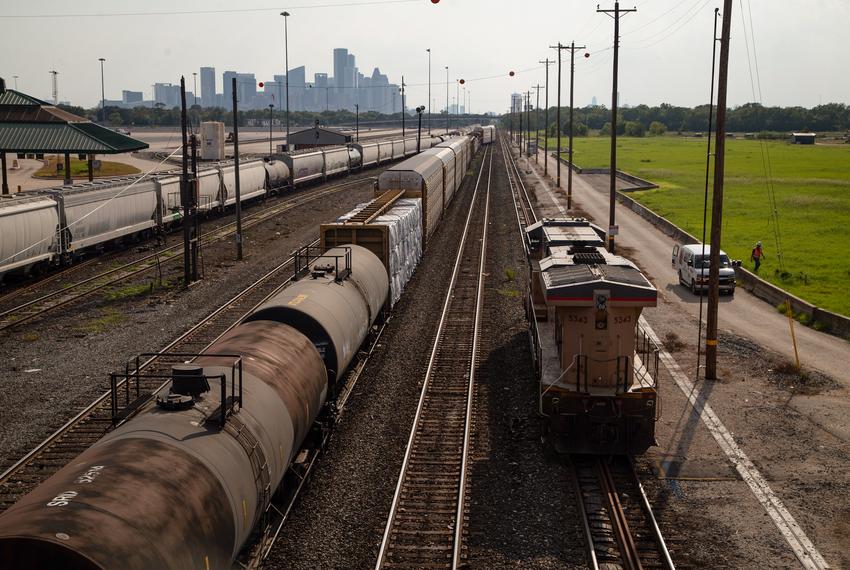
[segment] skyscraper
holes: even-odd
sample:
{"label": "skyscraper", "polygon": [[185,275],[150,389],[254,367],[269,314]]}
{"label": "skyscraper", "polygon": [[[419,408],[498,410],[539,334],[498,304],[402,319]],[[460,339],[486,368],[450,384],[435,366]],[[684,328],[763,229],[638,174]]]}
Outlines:
{"label": "skyscraper", "polygon": [[211,67],[200,67],[201,89],[201,105],[204,107],[211,107],[215,106],[216,85],[215,76],[215,68]]}
{"label": "skyscraper", "polygon": [[255,107],[254,102],[257,92],[257,82],[253,73],[237,73],[237,95],[239,107],[243,109],[250,109]]}
{"label": "skyscraper", "polygon": [[237,72],[233,71],[225,71],[223,75],[223,87],[224,105],[223,105],[225,109],[232,110],[232,98],[233,94],[232,87],[232,79],[237,76]]}
{"label": "skyscraper", "polygon": [[333,70],[334,74],[333,81],[333,85],[337,87],[345,87],[346,83],[348,60],[348,52],[347,48],[335,48],[333,51]]}

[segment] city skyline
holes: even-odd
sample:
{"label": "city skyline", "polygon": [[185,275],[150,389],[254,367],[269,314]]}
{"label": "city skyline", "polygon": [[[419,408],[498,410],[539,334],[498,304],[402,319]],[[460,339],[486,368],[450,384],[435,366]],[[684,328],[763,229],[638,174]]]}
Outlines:
{"label": "city skyline", "polygon": [[[387,114],[400,112],[402,104],[401,84],[392,82],[376,65],[370,75],[364,75],[356,65],[356,56],[346,48],[333,48],[333,76],[323,71],[314,71],[312,81],[307,81],[306,66],[302,65],[288,69],[291,111],[355,110],[358,105],[362,112],[374,111]],[[232,110],[232,79],[236,79],[238,104],[241,110],[265,109],[272,105],[277,109],[285,109],[286,74],[275,74],[271,80],[258,79],[255,73],[227,70],[218,74],[215,66],[201,66],[199,71],[186,78],[187,106],[197,105],[208,108],[215,107]],[[152,107],[158,104],[171,109],[180,105],[180,83],[157,82],[151,84],[150,97],[146,98],[144,91],[120,88],[121,99],[104,98],[106,107],[130,108],[139,106]],[[463,112],[466,107],[453,100],[449,107],[452,113]],[[62,100],[63,103],[76,104],[73,100]],[[405,101],[405,108],[409,111],[410,105]],[[445,104],[439,110],[445,110]]]}

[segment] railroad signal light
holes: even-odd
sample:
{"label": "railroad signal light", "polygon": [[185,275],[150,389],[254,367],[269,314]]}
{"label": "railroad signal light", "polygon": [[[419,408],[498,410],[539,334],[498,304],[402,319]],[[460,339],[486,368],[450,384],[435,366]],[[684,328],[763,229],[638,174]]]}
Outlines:
{"label": "railroad signal light", "polygon": [[259,82],[260,83],[258,84],[260,88],[261,86],[261,88],[264,87],[264,82]]}
{"label": "railroad signal light", "polygon": [[590,57],[590,53],[589,52],[585,52],[584,56],[585,58],[589,58]]}
{"label": "railroad signal light", "polygon": [[459,82],[461,85],[465,84],[465,79],[460,79]]}
{"label": "railroad signal light", "polygon": [[431,0],[431,3],[434,4],[438,4],[440,0]]}
{"label": "railroad signal light", "polygon": [[515,72],[514,71],[510,71],[509,74],[510,77],[514,77],[515,76]]}

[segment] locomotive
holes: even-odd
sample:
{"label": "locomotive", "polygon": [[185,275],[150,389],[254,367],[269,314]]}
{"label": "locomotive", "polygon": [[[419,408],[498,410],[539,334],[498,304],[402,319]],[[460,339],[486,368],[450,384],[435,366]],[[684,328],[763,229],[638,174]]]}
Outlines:
{"label": "locomotive", "polygon": [[559,453],[620,454],[641,454],[655,443],[655,424],[659,413],[658,372],[658,348],[640,328],[639,319],[643,308],[657,306],[657,290],[634,264],[623,257],[611,254],[604,247],[604,230],[582,218],[543,219],[525,229],[531,267],[527,310],[532,332],[532,344],[539,385],[539,412],[545,442]]}

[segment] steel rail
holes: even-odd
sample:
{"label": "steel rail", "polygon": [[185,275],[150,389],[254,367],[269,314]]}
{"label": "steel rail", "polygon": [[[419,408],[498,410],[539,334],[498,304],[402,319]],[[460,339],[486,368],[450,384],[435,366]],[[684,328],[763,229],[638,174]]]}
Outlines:
{"label": "steel rail", "polygon": [[629,461],[632,475],[639,491],[639,495],[640,503],[648,522],[649,522],[655,539],[659,547],[659,553],[661,554],[663,563],[668,570],[674,570],[675,567],[668,548],[654,514],[650,503],[635,469],[634,460],[630,456]]}
{"label": "steel rail", "polygon": [[[182,255],[168,255],[183,248],[181,244],[176,244],[161,250],[42,296],[0,313],[0,319],[7,318],[21,311],[52,299],[86,285],[123,271],[127,272],[108,281],[98,284],[75,295],[6,323],[0,323],[0,331],[13,328],[32,319],[85,297],[100,290],[149,271],[166,263],[182,259]],[[372,180],[372,177],[364,177],[304,195],[296,195],[291,198],[273,206],[246,216],[249,220],[247,224],[243,223],[243,229],[252,227],[282,213],[353,186]],[[230,222],[207,232],[200,237],[205,245],[227,238],[235,233],[236,222]],[[160,258],[164,257],[162,261],[145,265],[134,270],[132,268]]]}
{"label": "steel rail", "polygon": [[636,570],[649,567],[662,567],[668,570],[675,570],[674,564],[637,474],[631,456],[598,456],[572,455],[571,462],[575,489],[586,540],[589,565],[595,569],[616,565],[626,570]]}
{"label": "steel rail", "polygon": [[[408,441],[380,547],[376,564],[376,570],[380,570],[384,565],[389,550],[393,527],[395,522],[401,500],[402,491],[413,451],[415,447],[416,437],[425,406],[426,398],[433,376],[434,368],[449,314],[449,310],[459,275],[475,207],[476,200],[484,167],[489,149],[486,149],[481,165],[462,234],[449,285],[443,305],[442,311],[430,357]],[[475,355],[472,355],[471,368],[475,366]],[[463,522],[455,520],[455,528]],[[456,567],[454,559],[451,566]],[[465,456],[462,461],[466,461]]]}
{"label": "steel rail", "polygon": [[461,471],[459,482],[459,493],[456,517],[455,534],[453,547],[452,568],[458,568],[461,564],[461,552],[466,491],[466,481],[468,474],[468,460],[471,435],[475,381],[475,376],[480,338],[480,327],[483,299],[485,268],[487,253],[487,241],[489,212],[490,190],[492,178],[492,159],[493,151],[491,151],[488,171],[487,190],[485,195],[484,218],[483,229],[481,241],[481,252],[478,271],[477,296],[475,310],[475,321],[473,332],[472,354],[470,363],[465,418]]}
{"label": "steel rail", "polygon": [[[13,474],[22,469],[52,444],[68,433],[77,425],[91,415],[111,397],[111,391],[106,391],[28,453],[5,470],[0,476],[0,485],[5,484]],[[239,293],[170,343],[155,356],[148,359],[130,374],[140,372],[151,365],[162,356],[166,355],[174,347],[180,344],[234,304],[294,262],[294,255],[289,258],[262,276],[248,287]],[[256,307],[265,301],[287,284],[288,279],[266,296],[224,331],[225,333],[239,322]],[[221,337],[222,333],[212,340],[207,346]],[[315,239],[310,245],[317,245],[319,240]],[[125,379],[117,387],[122,387],[127,380]]]}
{"label": "steel rail", "polygon": [[[505,168],[506,176],[508,180],[511,193],[511,197],[515,208],[515,213],[519,232],[518,234],[527,257],[530,253],[529,247],[525,231],[527,224],[528,217],[524,210],[518,188],[514,181],[509,164],[509,160],[513,157],[509,157],[510,150],[504,140],[504,136],[500,136],[499,139],[502,151]],[[534,216],[533,208],[529,202],[528,206]]]}

